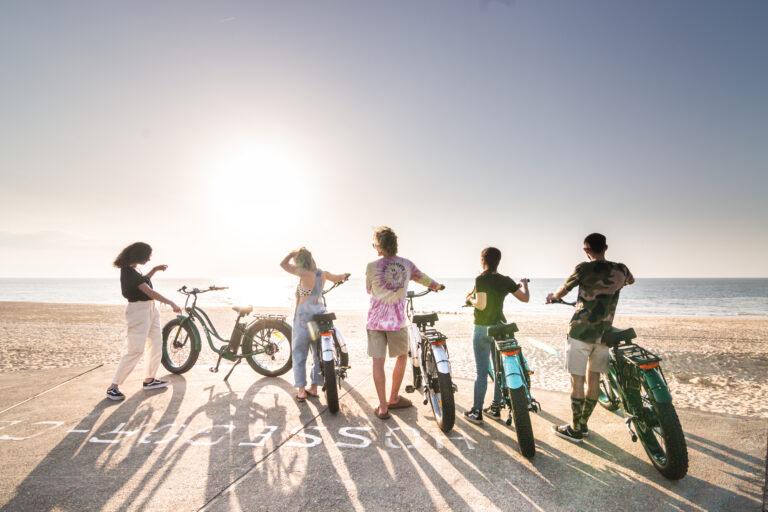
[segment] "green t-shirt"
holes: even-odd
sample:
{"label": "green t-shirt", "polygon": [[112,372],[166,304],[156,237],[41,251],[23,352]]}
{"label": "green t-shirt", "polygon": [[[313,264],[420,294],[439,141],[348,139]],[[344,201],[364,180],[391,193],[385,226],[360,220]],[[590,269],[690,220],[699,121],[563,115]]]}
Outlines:
{"label": "green t-shirt", "polygon": [[501,322],[506,322],[503,312],[503,306],[504,300],[507,294],[513,293],[518,290],[520,286],[513,280],[509,277],[496,273],[483,273],[476,278],[475,289],[476,293],[483,292],[486,294],[486,307],[482,310],[474,309],[474,325],[489,326],[495,325]]}
{"label": "green t-shirt", "polygon": [[568,292],[578,285],[579,289],[576,310],[570,322],[569,337],[588,343],[596,343],[602,338],[603,334],[611,328],[621,288],[633,280],[632,275],[627,267],[623,264],[603,260],[597,261],[584,262],[577,265],[573,273],[565,282],[562,289]]}

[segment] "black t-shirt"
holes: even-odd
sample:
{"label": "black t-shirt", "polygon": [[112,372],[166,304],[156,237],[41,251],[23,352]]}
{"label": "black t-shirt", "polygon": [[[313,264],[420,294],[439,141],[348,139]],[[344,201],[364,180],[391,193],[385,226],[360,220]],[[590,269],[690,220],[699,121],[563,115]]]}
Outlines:
{"label": "black t-shirt", "polygon": [[513,280],[509,277],[496,273],[483,273],[476,278],[475,287],[476,292],[484,292],[486,295],[486,306],[484,310],[474,309],[474,325],[489,326],[502,322],[506,322],[503,312],[503,305],[506,295],[517,291],[520,286]]}
{"label": "black t-shirt", "polygon": [[138,288],[143,283],[148,284],[150,288],[152,288],[152,284],[149,278],[143,275],[134,268],[130,266],[121,267],[121,276],[120,276],[122,295],[130,302],[147,301],[152,299]]}

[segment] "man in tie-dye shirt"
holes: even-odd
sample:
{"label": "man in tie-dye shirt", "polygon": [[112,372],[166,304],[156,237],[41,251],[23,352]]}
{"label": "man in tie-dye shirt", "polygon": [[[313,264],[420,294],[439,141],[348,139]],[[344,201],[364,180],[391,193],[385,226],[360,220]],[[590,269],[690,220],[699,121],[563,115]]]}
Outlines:
{"label": "man in tie-dye shirt", "polygon": [[[366,288],[371,297],[367,323],[368,341],[368,355],[373,358],[373,378],[380,403],[376,413],[379,418],[384,419],[389,417],[388,410],[411,406],[411,401],[398,395],[407,363],[408,343],[408,336],[406,325],[405,305],[408,282],[412,280],[436,291],[444,287],[419,270],[412,262],[397,255],[397,236],[390,227],[378,227],[374,232],[374,247],[381,258],[368,264],[366,271]],[[384,370],[385,358],[388,350],[390,357],[397,357],[392,376],[392,387],[389,400],[386,399],[386,378]]]}

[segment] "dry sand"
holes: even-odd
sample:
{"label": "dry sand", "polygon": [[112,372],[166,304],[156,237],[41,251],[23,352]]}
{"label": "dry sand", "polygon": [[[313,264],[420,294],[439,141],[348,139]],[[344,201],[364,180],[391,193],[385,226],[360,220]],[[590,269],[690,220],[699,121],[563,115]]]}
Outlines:
{"label": "dry sand", "polygon": [[[638,334],[640,344],[664,358],[663,367],[678,406],[731,414],[768,418],[768,317],[619,317],[614,324],[622,327],[633,326]],[[0,302],[0,372],[116,363],[122,350],[125,330],[123,306]],[[567,327],[568,311],[553,309],[553,314],[546,316],[518,315],[513,319],[520,328],[519,339],[534,370],[534,387],[564,391],[568,390],[568,377],[563,368],[563,343]],[[442,314],[438,327],[448,336],[453,370],[459,377],[474,376],[474,361],[471,346],[472,319],[468,313],[458,314]],[[344,332],[350,346],[352,366],[368,365],[363,312],[337,312],[339,326]],[[221,333],[230,333],[235,315],[226,308],[213,308],[208,311]],[[215,357],[205,346],[198,363],[210,364]],[[174,317],[169,308],[162,308],[163,322]],[[286,310],[263,310],[258,312],[291,314]],[[235,371],[251,371],[246,365]]]}

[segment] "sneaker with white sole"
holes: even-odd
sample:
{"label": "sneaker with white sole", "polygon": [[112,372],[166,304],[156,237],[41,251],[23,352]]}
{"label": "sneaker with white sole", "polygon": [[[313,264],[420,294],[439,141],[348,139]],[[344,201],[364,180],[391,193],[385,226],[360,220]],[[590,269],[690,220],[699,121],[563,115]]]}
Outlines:
{"label": "sneaker with white sole", "polygon": [[580,431],[583,438],[585,438],[589,436],[589,430],[587,424],[581,424],[580,427]]}
{"label": "sneaker with white sole", "polygon": [[144,382],[143,385],[143,389],[145,390],[149,390],[163,388],[167,387],[168,384],[167,381],[163,381],[156,379],[154,379],[150,382]]}
{"label": "sneaker with white sole", "polygon": [[483,424],[483,415],[481,411],[480,411],[473,408],[468,411],[465,411],[464,414],[465,418],[472,423],[477,424]]}
{"label": "sneaker with white sole", "polygon": [[492,418],[497,420],[501,418],[500,406],[497,402],[492,402],[490,406],[484,410],[485,415]]}
{"label": "sneaker with white sole", "polygon": [[116,401],[120,401],[125,399],[125,395],[116,388],[109,388],[106,392],[106,396],[108,399]]}
{"label": "sneaker with white sole", "polygon": [[583,442],[582,434],[580,430],[575,430],[568,424],[559,426],[553,425],[553,429],[558,436],[568,440],[575,443],[579,444]]}

